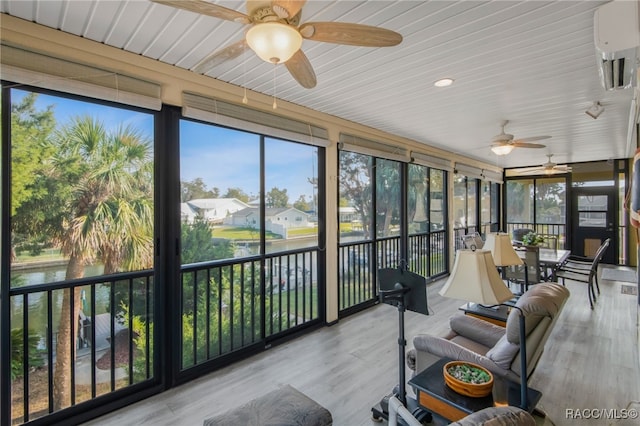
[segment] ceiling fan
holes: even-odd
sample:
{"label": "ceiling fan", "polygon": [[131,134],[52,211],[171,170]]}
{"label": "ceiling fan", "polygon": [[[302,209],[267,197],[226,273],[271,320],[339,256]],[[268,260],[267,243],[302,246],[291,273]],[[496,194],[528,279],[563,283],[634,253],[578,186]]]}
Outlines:
{"label": "ceiling fan", "polygon": [[248,45],[261,59],[274,64],[284,63],[289,72],[299,84],[306,88],[314,88],[317,83],[314,71],[307,57],[300,49],[303,39],[347,45],[371,47],[384,47],[398,45],[402,40],[402,36],[396,32],[378,27],[352,23],[330,22],[308,22],[300,25],[301,10],[307,0],[273,0],[269,1],[247,0],[247,14],[202,0],[151,0],[154,2],[218,18],[249,25],[245,38],[211,54],[193,68],[194,72],[205,73],[222,62],[239,57]]}
{"label": "ceiling fan", "polygon": [[522,175],[532,175],[543,174],[548,175],[569,173],[573,170],[570,166],[558,164],[552,161],[553,154],[545,154],[548,158],[547,162],[538,167],[522,169],[523,170],[517,174]]}
{"label": "ceiling fan", "polygon": [[544,148],[545,145],[533,143],[530,142],[552,138],[549,136],[542,136],[514,139],[514,135],[512,134],[505,133],[505,127],[509,122],[508,120],[504,120],[502,124],[502,129],[500,134],[493,137],[491,149],[496,155],[507,155],[515,148]]}

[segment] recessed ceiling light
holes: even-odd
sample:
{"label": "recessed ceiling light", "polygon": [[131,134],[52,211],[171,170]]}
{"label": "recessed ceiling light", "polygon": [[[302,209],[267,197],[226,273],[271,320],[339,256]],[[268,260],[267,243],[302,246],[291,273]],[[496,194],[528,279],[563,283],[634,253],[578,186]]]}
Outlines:
{"label": "recessed ceiling light", "polygon": [[444,78],[434,82],[434,86],[439,87],[446,87],[451,85],[455,81],[451,78]]}

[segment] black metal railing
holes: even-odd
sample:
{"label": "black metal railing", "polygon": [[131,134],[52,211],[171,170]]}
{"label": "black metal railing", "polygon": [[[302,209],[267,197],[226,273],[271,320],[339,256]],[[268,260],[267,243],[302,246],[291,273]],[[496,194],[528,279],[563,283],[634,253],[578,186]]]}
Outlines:
{"label": "black metal railing", "polygon": [[339,285],[339,310],[342,311],[366,302],[375,302],[377,295],[375,281],[376,262],[373,261],[374,257],[373,252],[374,244],[371,240],[364,242],[360,242],[341,244],[339,248],[338,259]]}
{"label": "black metal railing", "polygon": [[465,228],[455,228],[453,232],[454,232],[454,243],[455,251],[462,249],[466,248],[465,247],[463,240],[463,236],[467,234],[467,229]]}
{"label": "black metal railing", "polygon": [[[400,255],[401,237],[387,237],[372,241],[363,241],[340,244],[338,256],[339,292],[339,311],[343,313],[358,306],[377,301],[376,271],[381,268],[394,268],[399,266],[401,260]],[[426,277],[433,277],[447,272],[446,241],[446,230],[428,233],[411,235],[409,239],[408,256],[407,262],[410,270]]]}
{"label": "black metal railing", "polygon": [[512,222],[507,224],[507,232],[512,236],[515,229],[533,229],[536,233],[544,235],[552,235],[557,236],[558,244],[557,249],[564,249],[568,246],[566,239],[566,225],[562,224],[538,224],[521,222],[519,223]]}
{"label": "black metal railing", "polygon": [[[153,374],[153,270],[98,276],[68,281],[11,288],[9,294],[13,311],[11,323],[12,381],[12,424],[25,423],[47,415],[59,409],[78,404],[152,378]],[[54,388],[62,385],[57,381],[66,381],[69,390],[65,401],[56,400]],[[68,348],[58,348],[58,343],[63,344],[60,333],[69,331]],[[56,363],[59,354],[71,353],[66,363]],[[64,366],[64,372],[55,371],[58,365]]]}
{"label": "black metal railing", "polygon": [[266,256],[201,263],[183,266],[181,270],[182,313],[182,370],[187,369],[254,344],[274,335],[285,332],[320,318],[317,270],[317,249],[307,249],[279,253]]}
{"label": "black metal railing", "polygon": [[426,277],[433,277],[447,272],[446,255],[446,231],[442,230],[429,233],[420,234],[416,234],[409,236],[409,248],[408,252],[409,262],[409,269],[414,272]]}

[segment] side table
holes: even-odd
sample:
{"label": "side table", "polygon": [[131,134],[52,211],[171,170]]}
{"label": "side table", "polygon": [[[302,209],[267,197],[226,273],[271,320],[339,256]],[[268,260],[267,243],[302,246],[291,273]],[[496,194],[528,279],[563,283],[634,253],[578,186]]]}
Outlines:
{"label": "side table", "polygon": [[[445,419],[450,422],[457,421],[474,412],[493,406],[520,406],[520,384],[494,375],[494,382],[493,393],[485,397],[479,398],[466,397],[453,391],[445,384],[443,376],[443,366],[451,360],[447,358],[442,358],[415,376],[408,382],[416,391],[418,404],[425,409]],[[528,387],[528,412],[533,412],[542,395],[541,392]]]}
{"label": "side table", "polygon": [[501,305],[495,308],[485,307],[475,303],[466,303],[458,308],[467,315],[472,316],[499,326],[505,327],[509,312],[509,307]]}

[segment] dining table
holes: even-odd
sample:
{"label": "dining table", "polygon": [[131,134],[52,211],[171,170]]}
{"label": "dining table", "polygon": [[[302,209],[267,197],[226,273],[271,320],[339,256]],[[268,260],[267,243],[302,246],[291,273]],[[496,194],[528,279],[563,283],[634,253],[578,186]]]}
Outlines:
{"label": "dining table", "polygon": [[[546,281],[556,281],[555,273],[558,268],[567,260],[571,253],[571,250],[545,248],[541,247],[539,250],[539,261],[540,267],[545,273]],[[524,259],[526,251],[523,246],[518,246],[514,248],[520,258]]]}

